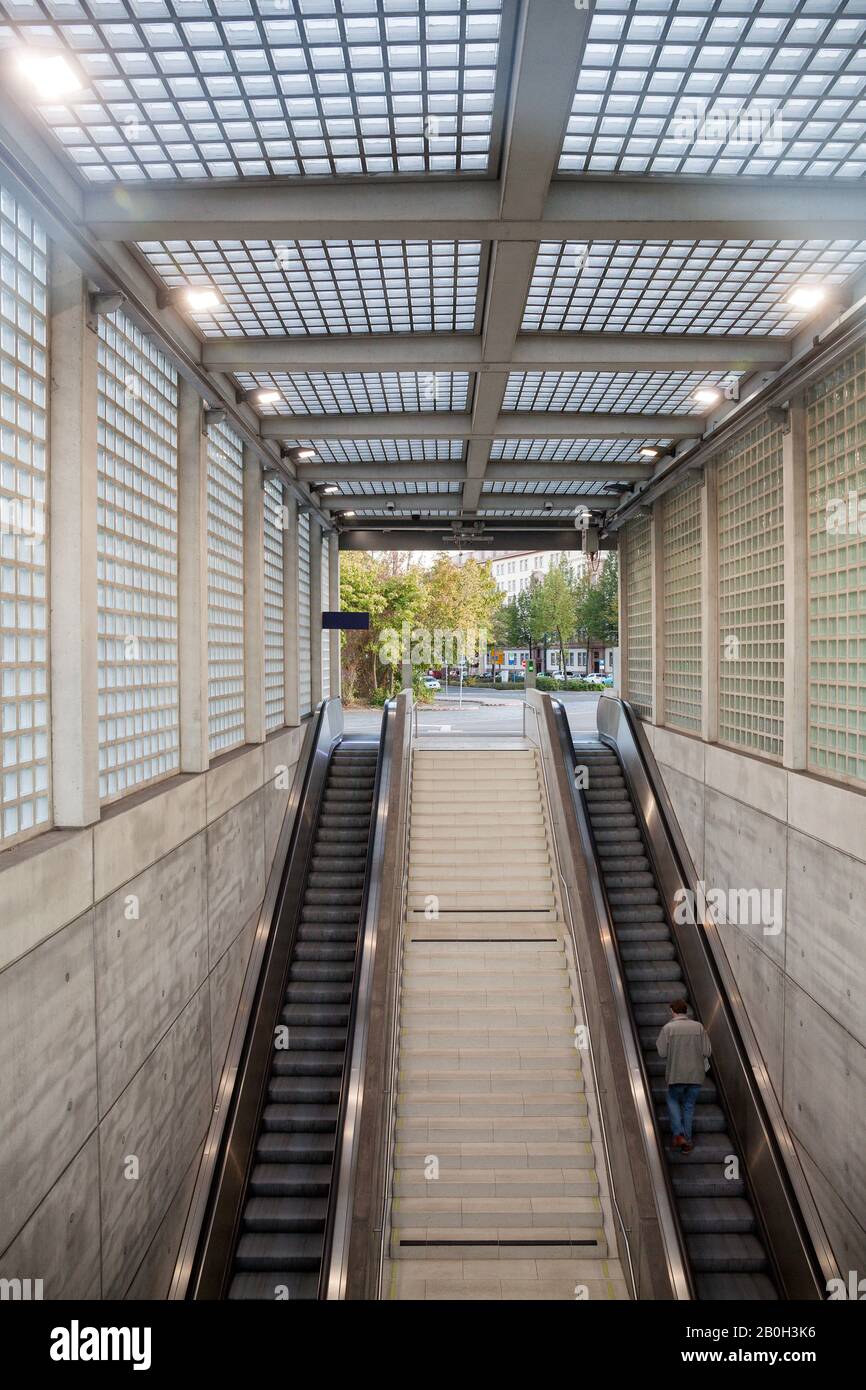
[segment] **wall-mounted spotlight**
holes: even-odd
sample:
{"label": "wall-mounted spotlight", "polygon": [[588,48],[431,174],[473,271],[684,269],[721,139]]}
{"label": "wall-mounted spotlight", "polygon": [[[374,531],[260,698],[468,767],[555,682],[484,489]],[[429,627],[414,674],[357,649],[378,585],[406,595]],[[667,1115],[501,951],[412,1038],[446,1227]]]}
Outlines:
{"label": "wall-mounted spotlight", "polygon": [[302,463],[309,462],[317,458],[316,450],[307,446],[298,446],[284,450],[283,457],[295,465]]}
{"label": "wall-mounted spotlight", "polygon": [[204,408],[202,412],[202,430],[205,434],[212,426],[217,426],[225,423],[227,416],[227,412],[225,408]]}
{"label": "wall-mounted spotlight", "polygon": [[259,406],[268,406],[277,404],[283,400],[282,393],[275,388],[267,387],[257,387],[249,390],[240,390],[236,392],[237,404],[246,403]]}
{"label": "wall-mounted spotlight", "polygon": [[94,291],[88,294],[87,313],[87,320],[88,326],[93,332],[98,332],[98,321],[100,317],[110,315],[118,311],[126,301],[126,295],[119,291],[105,292]]}
{"label": "wall-mounted spotlight", "polygon": [[213,313],[224,305],[223,298],[213,286],[203,285],[193,285],[183,287],[159,290],[157,294],[157,303],[159,308],[177,307],[195,313]]}

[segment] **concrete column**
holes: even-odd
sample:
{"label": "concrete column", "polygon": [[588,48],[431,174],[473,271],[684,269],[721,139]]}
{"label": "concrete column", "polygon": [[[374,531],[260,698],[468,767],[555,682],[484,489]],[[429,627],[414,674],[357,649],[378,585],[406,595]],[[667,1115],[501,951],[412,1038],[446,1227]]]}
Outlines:
{"label": "concrete column", "polygon": [[[628,662],[627,625],[627,602],[626,598],[627,580],[628,550],[627,527],[618,531],[618,610],[619,632],[619,689],[622,699],[628,699]],[[587,650],[587,666],[590,655]]]}
{"label": "concrete column", "polygon": [[[340,562],[337,532],[332,532],[330,537],[329,554],[329,606],[333,612],[341,609],[340,594]],[[330,632],[330,680],[332,697],[341,697],[341,633],[337,630]]]}
{"label": "concrete column", "polygon": [[311,656],[311,702],[313,710],[322,700],[321,624],[322,604],[321,570],[322,530],[315,516],[311,516],[310,533],[310,634]]}
{"label": "concrete column", "polygon": [[702,647],[701,676],[702,707],[701,716],[701,736],[706,742],[718,741],[718,698],[719,626],[717,473],[715,466],[705,467],[701,496],[701,642]]}
{"label": "concrete column", "polygon": [[665,721],[665,693],[664,688],[665,666],[664,601],[664,575],[663,500],[656,503],[652,509],[651,534],[652,641],[653,669],[653,707],[652,722],[657,725],[663,725]]}
{"label": "concrete column", "polygon": [[287,725],[296,726],[300,723],[299,709],[298,606],[298,511],[296,498],[284,487],[283,496],[284,511],[283,548],[284,580],[284,665],[285,721]]}
{"label": "concrete column", "polygon": [[194,388],[181,378],[178,384],[178,502],[180,771],[189,773],[206,771],[209,764],[208,735],[208,587],[207,570],[208,548],[207,510],[207,439],[202,427],[202,407],[200,398]]}
{"label": "concrete column", "polygon": [[55,825],[74,827],[88,825],[99,819],[97,607],[97,332],[88,327],[87,282],[76,265],[56,245],[52,245],[50,272],[50,354],[51,376],[49,408],[50,452],[49,528],[52,775],[53,814]]}
{"label": "concrete column", "polygon": [[800,395],[790,403],[788,427],[783,438],[784,614],[784,711],[783,766],[793,769],[806,768],[808,760],[809,601],[808,582],[808,492],[805,407]]}
{"label": "concrete column", "polygon": [[264,661],[264,505],[262,473],[258,458],[248,446],[243,447],[243,492],[244,515],[243,532],[244,554],[244,682],[245,742],[253,744],[264,742],[266,735]]}

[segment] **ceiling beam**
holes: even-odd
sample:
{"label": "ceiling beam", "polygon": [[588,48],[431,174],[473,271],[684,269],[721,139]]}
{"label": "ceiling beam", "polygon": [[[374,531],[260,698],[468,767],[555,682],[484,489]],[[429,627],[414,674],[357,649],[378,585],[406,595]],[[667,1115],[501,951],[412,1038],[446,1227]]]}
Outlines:
{"label": "ceiling beam", "polygon": [[649,481],[654,473],[654,467],[638,463],[554,463],[520,460],[492,461],[487,465],[486,482],[626,482]]}
{"label": "ceiling beam", "polygon": [[516,217],[502,213],[502,183],[492,180],[428,178],[414,182],[380,180],[310,185],[246,181],[205,187],[98,189],[84,194],[83,220],[96,237],[109,240],[264,239],[308,238],[533,240],[762,239],[861,239],[866,211],[866,192],[851,181],[745,179],[590,175],[554,180],[541,215]]}
{"label": "ceiling beam", "polygon": [[[577,439],[633,439],[646,438],[675,439],[700,436],[704,429],[703,417],[689,415],[609,414],[590,412],[506,412],[490,423],[488,432],[476,438]],[[278,415],[261,417],[261,436],[265,439],[289,440],[301,437],[327,440],[396,439],[416,438],[467,439],[474,437],[472,416],[447,412],[395,412],[352,415]]]}
{"label": "ceiling beam", "polygon": [[[389,507],[404,512],[439,509],[460,511],[462,515],[473,514],[463,504],[459,493],[418,493],[414,494],[389,494],[324,496],[320,498],[320,506],[332,513],[344,513],[348,511],[371,510],[386,512]],[[551,509],[573,511],[584,506],[594,510],[604,511],[613,510],[618,504],[618,498],[588,494],[496,493],[482,492],[478,510],[529,511],[543,511],[550,503]]]}
{"label": "ceiling beam", "polygon": [[[297,465],[298,481],[310,483],[423,482],[463,482],[466,478],[466,468],[462,462],[400,462],[378,461],[354,465],[339,465],[323,462]],[[653,467],[639,463],[552,463],[521,460],[489,462],[486,473],[486,482],[616,482],[649,481],[654,473]]]}
{"label": "ceiling beam", "polygon": [[322,461],[318,463],[297,465],[298,480],[315,483],[330,482],[344,482],[355,483],[381,481],[422,482],[463,482],[466,476],[465,465],[461,462],[406,462],[380,461],[362,464],[338,465]]}
{"label": "ceiling beam", "polygon": [[[582,550],[581,534],[573,528],[563,528],[561,521],[535,519],[523,522],[512,528],[498,519],[485,528],[480,538],[470,528],[463,532],[450,529],[447,520],[437,524],[431,520],[412,523],[406,520],[377,522],[365,519],[362,527],[342,527],[339,534],[339,550],[415,550],[446,551],[487,550],[534,551],[539,549]],[[616,549],[615,537],[601,541],[602,549]]]}
{"label": "ceiling beam", "polygon": [[235,373],[401,371],[475,371],[544,370],[548,371],[717,370],[744,371],[764,366],[775,368],[789,361],[790,347],[786,338],[686,334],[623,334],[612,332],[565,334],[541,333],[518,335],[513,357],[484,358],[482,336],[457,333],[291,337],[207,339],[202,348],[202,362],[208,369]]}

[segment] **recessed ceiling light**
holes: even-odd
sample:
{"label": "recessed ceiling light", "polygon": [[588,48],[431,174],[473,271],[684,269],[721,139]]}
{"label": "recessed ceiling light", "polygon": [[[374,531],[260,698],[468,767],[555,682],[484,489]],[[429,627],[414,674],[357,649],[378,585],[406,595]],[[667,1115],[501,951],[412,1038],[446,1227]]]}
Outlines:
{"label": "recessed ceiling light", "polygon": [[212,287],[202,286],[190,286],[184,292],[187,305],[190,309],[196,312],[206,312],[220,307],[222,303],[221,297]]}
{"label": "recessed ceiling light", "polygon": [[36,89],[37,96],[44,100],[54,100],[82,88],[82,82],[67,60],[62,55],[31,49],[26,49],[17,56],[18,67]]}
{"label": "recessed ceiling light", "polygon": [[282,398],[281,394],[278,390],[269,388],[264,388],[255,394],[256,403],[260,405],[271,405],[279,402]]}
{"label": "recessed ceiling light", "polygon": [[697,389],[694,394],[694,399],[697,404],[704,406],[711,407],[719,403],[722,398],[722,394],[717,388],[710,386],[706,386]]}
{"label": "recessed ceiling light", "polygon": [[820,285],[800,285],[794,287],[790,293],[786,302],[790,307],[807,311],[815,308],[825,300],[825,291]]}
{"label": "recessed ceiling light", "polygon": [[654,459],[659,456],[659,450],[656,448],[648,446],[641,448],[639,452],[641,458]]}

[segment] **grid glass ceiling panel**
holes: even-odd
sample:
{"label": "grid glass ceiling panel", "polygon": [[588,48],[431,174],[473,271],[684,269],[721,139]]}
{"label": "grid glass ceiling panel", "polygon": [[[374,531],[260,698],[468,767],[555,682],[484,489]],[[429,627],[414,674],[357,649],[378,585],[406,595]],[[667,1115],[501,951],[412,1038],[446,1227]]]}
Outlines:
{"label": "grid glass ceiling panel", "polygon": [[359,483],[345,482],[337,485],[341,495],[363,497],[381,497],[384,503],[388,498],[410,496],[421,494],[440,493],[444,495],[451,493],[459,494],[462,486],[460,482],[392,482],[363,482]]}
{"label": "grid glass ceiling panel", "polygon": [[670,446],[671,440],[653,438],[644,440],[576,440],[500,439],[493,442],[491,453],[491,460],[505,460],[590,463],[609,462],[646,462],[638,457],[641,447],[664,449]]}
{"label": "grid glass ceiling panel", "polygon": [[75,0],[9,0],[0,7],[0,44],[24,44],[71,52],[83,85],[62,103],[37,102],[37,109],[83,174],[93,182],[442,172],[446,174],[486,171],[490,152],[502,0],[172,0],[96,0],[88,6]]}
{"label": "grid glass ceiling panel", "polygon": [[447,461],[460,461],[463,457],[465,441],[428,439],[418,440],[350,440],[288,439],[284,442],[290,447],[314,448],[320,462],[349,465],[357,463]]}
{"label": "grid glass ceiling panel", "polygon": [[484,487],[485,492],[509,494],[514,493],[531,493],[547,497],[559,496],[573,498],[607,496],[607,485],[603,482],[589,483],[569,481],[555,482],[533,482],[522,480],[518,477],[514,482],[490,481],[485,480]]}
{"label": "grid glass ceiling panel", "polygon": [[472,331],[475,326],[481,248],[479,242],[381,241],[266,241],[144,242],[138,246],[170,289],[194,285],[214,285],[224,304],[213,313],[193,313],[193,318],[205,336],[374,333],[425,331]]}
{"label": "grid glass ceiling panel", "polygon": [[504,400],[504,410],[537,411],[563,411],[665,413],[682,414],[706,412],[706,408],[694,403],[694,391],[701,386],[721,387],[722,383],[735,379],[736,373],[670,371],[621,373],[609,372],[514,372],[510,374]]}
{"label": "grid glass ceiling panel", "polygon": [[866,241],[675,241],[653,240],[644,242],[544,242],[540,245],[523,324],[524,330],[573,330],[775,335],[786,336],[796,331],[810,311],[794,309],[784,301],[797,283],[820,284],[826,288],[842,285],[866,265]]}
{"label": "grid glass ceiling panel", "polygon": [[596,0],[559,167],[561,173],[608,172],[643,174],[862,177],[866,172],[866,113],[863,106],[866,66],[863,48],[866,14],[860,0],[722,0]]}
{"label": "grid glass ceiling panel", "polygon": [[290,411],[296,414],[322,414],[331,415],[410,411],[448,412],[466,410],[468,401],[469,373],[412,373],[382,372],[378,373],[308,373],[238,374],[237,380],[243,390],[252,390],[257,387],[276,388],[284,399],[275,405],[258,407],[263,415],[274,415]]}

